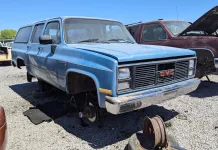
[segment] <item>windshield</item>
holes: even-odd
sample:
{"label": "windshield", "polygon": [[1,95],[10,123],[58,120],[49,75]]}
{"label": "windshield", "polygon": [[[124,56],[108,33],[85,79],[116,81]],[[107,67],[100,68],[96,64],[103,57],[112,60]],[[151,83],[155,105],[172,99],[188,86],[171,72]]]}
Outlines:
{"label": "windshield", "polygon": [[174,36],[177,36],[178,35],[191,25],[190,23],[183,21],[174,21],[170,22],[164,22],[164,24],[171,32]]}
{"label": "windshield", "polygon": [[135,41],[128,31],[127,30],[121,23],[113,21],[109,21],[93,19],[84,19],[78,18],[80,19],[73,18],[69,18],[64,21],[64,34],[66,43],[71,44],[75,43],[90,42],[108,42],[131,43],[135,43]]}

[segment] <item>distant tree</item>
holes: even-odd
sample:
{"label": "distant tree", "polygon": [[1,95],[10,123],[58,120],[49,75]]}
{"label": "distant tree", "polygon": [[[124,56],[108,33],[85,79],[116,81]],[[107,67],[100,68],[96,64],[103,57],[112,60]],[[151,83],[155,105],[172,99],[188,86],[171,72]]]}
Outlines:
{"label": "distant tree", "polygon": [[16,30],[9,29],[5,29],[1,31],[0,34],[0,39],[14,39],[16,35]]}

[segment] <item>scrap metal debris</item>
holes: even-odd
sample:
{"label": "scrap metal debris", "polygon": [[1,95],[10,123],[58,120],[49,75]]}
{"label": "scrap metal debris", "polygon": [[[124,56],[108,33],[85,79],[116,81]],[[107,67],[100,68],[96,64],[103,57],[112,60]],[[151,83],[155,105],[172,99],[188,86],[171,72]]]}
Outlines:
{"label": "scrap metal debris", "polygon": [[143,133],[145,137],[145,139],[151,141],[148,143],[150,143],[149,147],[150,149],[154,149],[156,147],[163,147],[161,148],[167,147],[167,140],[165,128],[165,125],[162,119],[158,116],[152,118],[146,117],[145,117],[143,125]]}
{"label": "scrap metal debris", "polygon": [[138,132],[132,136],[130,138],[128,145],[128,150],[185,150],[185,149],[180,147],[179,145],[172,136],[166,134],[166,130],[165,125],[161,117],[157,116],[150,118],[146,116],[143,121],[143,128],[142,126],[143,131]]}

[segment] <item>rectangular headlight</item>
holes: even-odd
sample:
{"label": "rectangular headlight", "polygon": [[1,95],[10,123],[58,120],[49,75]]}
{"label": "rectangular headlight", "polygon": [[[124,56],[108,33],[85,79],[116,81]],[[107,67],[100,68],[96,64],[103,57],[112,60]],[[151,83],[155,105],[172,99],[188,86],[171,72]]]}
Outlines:
{"label": "rectangular headlight", "polygon": [[127,82],[122,82],[118,83],[118,91],[128,89],[130,88],[130,84],[128,80]]}
{"label": "rectangular headlight", "polygon": [[194,76],[195,70],[195,60],[193,59],[191,60],[189,60],[189,64],[188,73],[189,78],[190,77]]}
{"label": "rectangular headlight", "polygon": [[189,60],[189,68],[194,68],[195,67],[195,63],[194,60]]}
{"label": "rectangular headlight", "polygon": [[130,69],[128,68],[119,68],[118,71],[118,79],[129,79],[130,77]]}

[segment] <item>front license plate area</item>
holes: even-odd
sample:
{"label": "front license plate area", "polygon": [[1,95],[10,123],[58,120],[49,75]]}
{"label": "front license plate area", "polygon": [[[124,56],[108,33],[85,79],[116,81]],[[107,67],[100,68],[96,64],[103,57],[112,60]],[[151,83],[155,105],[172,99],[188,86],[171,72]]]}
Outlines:
{"label": "front license plate area", "polygon": [[177,90],[171,90],[166,92],[165,91],[164,96],[167,96],[169,98],[175,98],[176,96]]}

